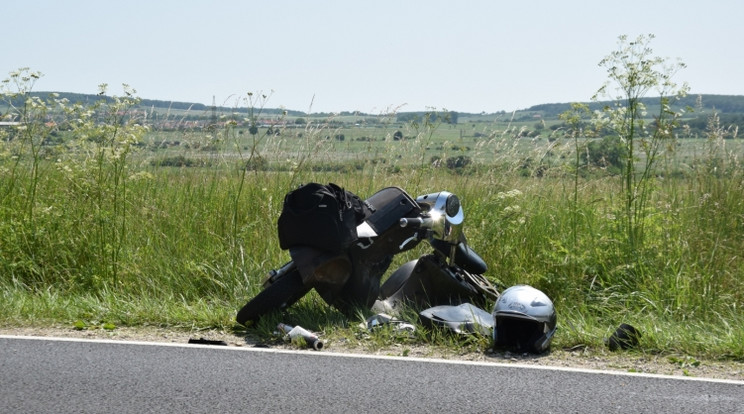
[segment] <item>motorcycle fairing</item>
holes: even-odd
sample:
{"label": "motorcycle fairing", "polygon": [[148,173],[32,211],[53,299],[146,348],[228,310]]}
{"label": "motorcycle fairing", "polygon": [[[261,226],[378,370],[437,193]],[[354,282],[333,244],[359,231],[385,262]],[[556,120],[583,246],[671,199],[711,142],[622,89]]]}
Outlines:
{"label": "motorcycle fairing", "polygon": [[443,265],[439,258],[434,255],[424,255],[420,259],[408,262],[395,271],[383,284],[380,289],[380,298],[385,301],[393,308],[402,303],[411,303],[419,307],[425,305],[433,306],[459,304],[468,299],[483,299],[482,293],[472,285],[469,278],[464,278],[452,268]]}
{"label": "motorcycle fairing", "polygon": [[484,310],[469,303],[464,303],[458,306],[446,305],[437,306],[424,310],[419,313],[420,319],[426,326],[441,326],[459,334],[479,334],[485,336],[491,336],[493,329],[494,319],[490,312]]}

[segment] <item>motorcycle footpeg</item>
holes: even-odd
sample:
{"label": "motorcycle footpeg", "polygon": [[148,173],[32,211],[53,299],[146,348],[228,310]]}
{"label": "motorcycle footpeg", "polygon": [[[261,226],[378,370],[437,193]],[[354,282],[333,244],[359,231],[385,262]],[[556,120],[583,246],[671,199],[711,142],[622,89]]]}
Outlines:
{"label": "motorcycle footpeg", "polygon": [[278,269],[273,269],[269,271],[267,275],[264,279],[262,283],[262,288],[264,289],[271,285],[282,276],[288,272],[295,269],[296,267],[295,263],[292,260]]}

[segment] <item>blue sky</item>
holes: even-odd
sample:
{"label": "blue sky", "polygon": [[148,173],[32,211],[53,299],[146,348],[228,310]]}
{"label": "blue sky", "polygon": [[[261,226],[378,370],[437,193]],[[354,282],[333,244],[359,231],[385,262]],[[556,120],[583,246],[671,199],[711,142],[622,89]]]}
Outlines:
{"label": "blue sky", "polygon": [[0,78],[23,66],[43,73],[34,90],[96,93],[100,83],[108,83],[110,94],[121,94],[121,83],[131,84],[142,98],[193,102],[233,106],[250,92],[268,95],[266,106],[313,112],[360,111],[370,113],[440,109],[468,112],[510,111],[544,103],[588,101],[608,78],[597,62],[617,48],[617,37],[653,33],[656,37],[651,44],[656,55],[682,61],[689,66],[676,75],[677,82],[688,82],[693,93],[743,95],[744,41],[744,2],[675,0],[606,2],[569,0],[555,1],[390,1],[201,1],[179,0],[80,1],[38,0],[0,5],[5,36],[0,57]]}

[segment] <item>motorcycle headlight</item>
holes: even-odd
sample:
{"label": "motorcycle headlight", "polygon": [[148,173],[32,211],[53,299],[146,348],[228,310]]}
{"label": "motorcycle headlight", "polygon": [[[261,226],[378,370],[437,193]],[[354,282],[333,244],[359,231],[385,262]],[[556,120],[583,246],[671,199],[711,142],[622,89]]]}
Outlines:
{"label": "motorcycle headlight", "polygon": [[445,207],[445,211],[448,216],[453,217],[457,216],[460,211],[461,206],[459,198],[455,194],[451,194],[447,197]]}

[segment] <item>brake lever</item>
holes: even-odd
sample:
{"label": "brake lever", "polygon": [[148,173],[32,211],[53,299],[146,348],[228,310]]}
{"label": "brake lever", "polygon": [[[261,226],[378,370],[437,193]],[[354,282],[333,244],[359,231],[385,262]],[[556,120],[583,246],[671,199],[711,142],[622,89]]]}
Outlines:
{"label": "brake lever", "polygon": [[403,243],[399,246],[399,250],[403,250],[407,244],[413,241],[419,241],[428,237],[431,233],[431,227],[433,222],[431,217],[423,216],[425,217],[407,218],[401,218],[399,221],[399,226],[403,228],[408,227],[416,230],[415,234],[403,241]]}
{"label": "brake lever", "polygon": [[403,250],[407,244],[413,241],[417,242],[423,240],[427,238],[432,234],[431,230],[427,229],[419,229],[416,233],[407,239],[403,241],[403,243],[399,246],[399,250]]}
{"label": "brake lever", "polygon": [[407,244],[413,241],[416,241],[419,237],[419,235],[418,234],[414,234],[414,235],[403,241],[403,243],[399,246],[399,250],[403,250]]}

